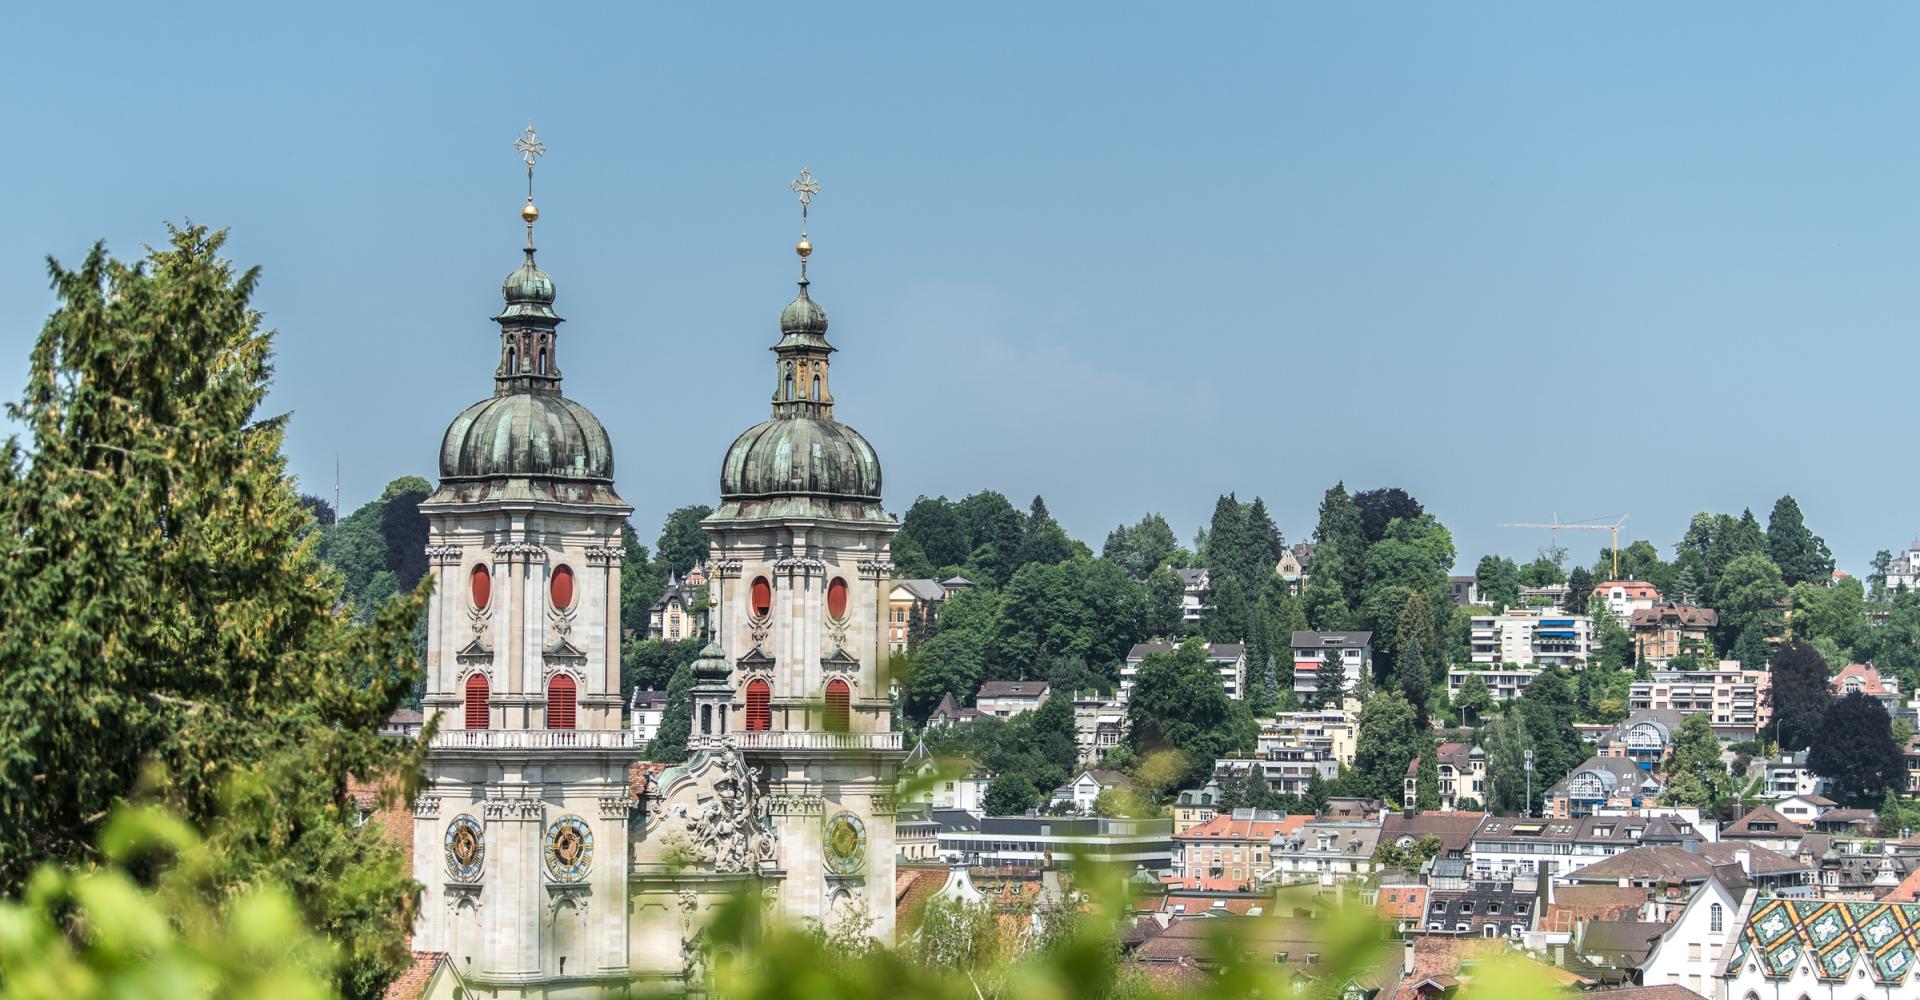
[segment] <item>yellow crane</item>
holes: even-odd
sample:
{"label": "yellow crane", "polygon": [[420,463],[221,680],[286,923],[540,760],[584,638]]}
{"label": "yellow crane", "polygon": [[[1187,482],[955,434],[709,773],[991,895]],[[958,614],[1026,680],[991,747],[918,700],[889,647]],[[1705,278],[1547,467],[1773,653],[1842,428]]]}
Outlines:
{"label": "yellow crane", "polygon": [[1604,518],[1580,522],[1560,522],[1556,514],[1552,523],[1502,523],[1496,526],[1506,528],[1549,529],[1554,532],[1551,543],[1557,548],[1557,531],[1563,529],[1610,530],[1612,537],[1612,558],[1613,578],[1618,580],[1620,572],[1618,536],[1619,530],[1627,523],[1628,515],[1622,515],[1612,523],[1592,523],[1596,521],[1605,522]]}

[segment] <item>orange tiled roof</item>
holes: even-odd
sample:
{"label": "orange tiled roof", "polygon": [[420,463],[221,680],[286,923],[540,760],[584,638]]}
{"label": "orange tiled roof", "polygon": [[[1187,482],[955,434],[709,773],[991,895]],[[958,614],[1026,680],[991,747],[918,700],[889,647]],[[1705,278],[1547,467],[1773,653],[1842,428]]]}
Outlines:
{"label": "orange tiled roof", "polygon": [[1914,871],[1908,874],[1902,882],[1880,898],[1880,902],[1920,902],[1920,867],[1916,867]]}
{"label": "orange tiled roof", "polygon": [[419,1000],[424,994],[440,964],[448,960],[447,952],[429,951],[414,951],[412,963],[388,985],[383,994],[383,1000]]}
{"label": "orange tiled roof", "polygon": [[1303,815],[1289,815],[1281,820],[1236,819],[1229,813],[1217,813],[1209,819],[1173,836],[1176,841],[1255,840],[1264,843],[1276,835],[1295,831],[1314,817]]}
{"label": "orange tiled roof", "polygon": [[1408,886],[1384,886],[1379,889],[1376,907],[1381,917],[1389,919],[1418,918],[1424,916],[1428,890],[1427,886],[1412,885]]}

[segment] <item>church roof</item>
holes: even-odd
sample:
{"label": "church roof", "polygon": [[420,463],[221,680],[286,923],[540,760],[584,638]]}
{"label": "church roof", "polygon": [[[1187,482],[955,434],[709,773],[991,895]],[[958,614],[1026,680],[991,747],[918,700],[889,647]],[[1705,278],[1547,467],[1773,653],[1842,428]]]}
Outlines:
{"label": "church roof", "polygon": [[1838,985],[1857,975],[1863,967],[1872,982],[1883,987],[1895,987],[1912,974],[1916,960],[1920,960],[1920,904],[1846,901],[1823,899],[1773,899],[1758,903],[1738,933],[1726,969],[1736,971],[1751,961],[1765,978],[1781,981],[1791,980],[1803,964],[1810,964],[1817,979]]}

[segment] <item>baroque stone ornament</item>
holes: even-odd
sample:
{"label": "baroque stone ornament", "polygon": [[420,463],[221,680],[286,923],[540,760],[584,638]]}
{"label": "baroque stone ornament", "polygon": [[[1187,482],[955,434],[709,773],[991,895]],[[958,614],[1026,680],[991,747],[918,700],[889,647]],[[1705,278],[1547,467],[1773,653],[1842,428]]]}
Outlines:
{"label": "baroque stone ornament", "polygon": [[593,840],[591,831],[585,820],[578,816],[569,814],[554,821],[546,830],[544,858],[549,875],[559,882],[576,882],[584,880],[591,870],[593,858]]}
{"label": "baroque stone ornament", "polygon": [[699,858],[720,873],[751,871],[761,862],[777,859],[777,834],[772,822],[772,797],[760,794],[760,773],[746,764],[744,756],[737,751],[725,751],[709,774],[710,794],[702,795],[695,801],[674,806],[672,816]]}
{"label": "baroque stone ornament", "polygon": [[450,822],[443,837],[443,847],[448,875],[456,881],[471,883],[479,880],[484,870],[485,850],[484,834],[480,822],[470,814],[460,814]]}
{"label": "baroque stone ornament", "polygon": [[829,873],[836,875],[854,875],[863,871],[866,863],[867,833],[863,822],[853,812],[841,810],[826,818],[823,827],[823,861]]}

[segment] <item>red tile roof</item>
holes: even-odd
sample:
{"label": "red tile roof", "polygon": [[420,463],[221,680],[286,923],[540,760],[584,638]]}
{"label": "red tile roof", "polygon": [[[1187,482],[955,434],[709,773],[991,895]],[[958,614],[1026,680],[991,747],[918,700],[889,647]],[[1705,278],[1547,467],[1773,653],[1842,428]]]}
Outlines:
{"label": "red tile roof", "polygon": [[424,994],[440,964],[448,961],[448,954],[444,952],[414,951],[412,963],[388,985],[382,996],[384,1000],[419,1000]]}
{"label": "red tile roof", "polygon": [[1206,821],[1173,836],[1176,841],[1204,841],[1245,840],[1265,843],[1277,834],[1294,832],[1314,817],[1304,815],[1287,815],[1283,820],[1235,819],[1231,813],[1215,813]]}
{"label": "red tile roof", "polygon": [[1424,915],[1428,891],[1427,886],[1413,885],[1383,886],[1378,891],[1376,908],[1381,917],[1388,919],[1402,919],[1419,918]]}

